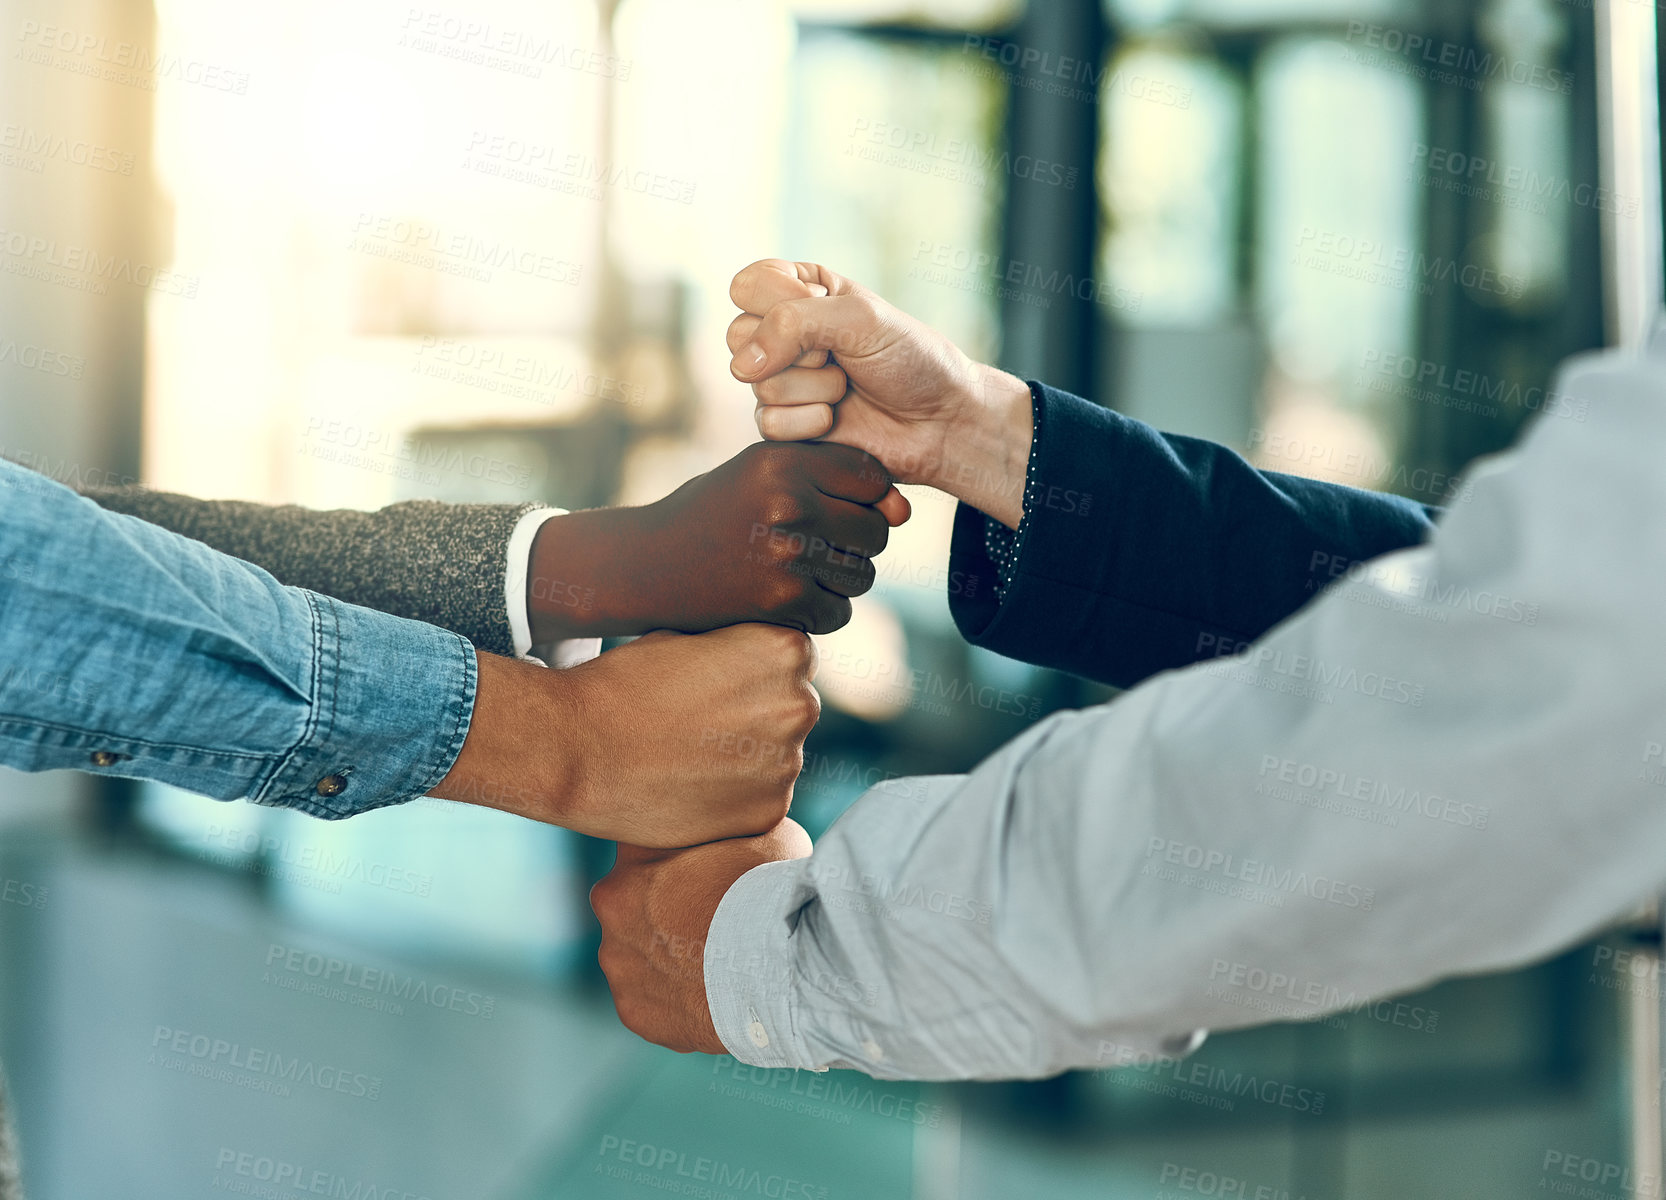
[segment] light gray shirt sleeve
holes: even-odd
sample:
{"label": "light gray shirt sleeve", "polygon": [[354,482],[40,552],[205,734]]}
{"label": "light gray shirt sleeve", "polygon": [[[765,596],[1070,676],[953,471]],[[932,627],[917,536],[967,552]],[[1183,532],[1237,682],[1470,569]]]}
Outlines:
{"label": "light gray shirt sleeve", "polygon": [[1666,881],[1666,642],[1659,627],[1666,580],[1666,363],[1607,355],[1575,361],[1560,390],[1590,400],[1586,419],[1545,418],[1518,451],[1475,470],[1471,498],[1451,512],[1430,545],[1363,566],[1244,655],[1160,677],[1105,707],[1051,717],[964,777],[893,781],[860,798],[805,860],[760,866],[730,888],[711,927],[705,958],[708,997],[720,1036],[737,1059],[762,1067],[852,1067],[883,1078],[1025,1078],[1185,1052],[1204,1030],[1323,1015],[1450,976],[1516,966],[1544,957],[1632,911]]}

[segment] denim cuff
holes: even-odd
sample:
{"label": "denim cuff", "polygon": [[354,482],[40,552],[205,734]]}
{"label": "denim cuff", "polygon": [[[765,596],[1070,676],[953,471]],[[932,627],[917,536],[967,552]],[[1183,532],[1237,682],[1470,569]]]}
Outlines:
{"label": "denim cuff", "polygon": [[348,605],[316,593],[304,593],[312,609],[313,646],[310,714],[300,738],[251,798],[257,804],[296,809],[322,819],[340,819],[425,796],[448,774],[462,748],[470,726],[478,683],[478,665],[474,649],[464,637],[432,626]]}

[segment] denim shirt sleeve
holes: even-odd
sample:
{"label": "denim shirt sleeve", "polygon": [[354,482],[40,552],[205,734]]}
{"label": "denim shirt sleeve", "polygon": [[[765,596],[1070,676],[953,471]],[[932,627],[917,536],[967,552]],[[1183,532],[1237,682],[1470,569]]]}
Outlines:
{"label": "denim shirt sleeve", "polygon": [[244,798],[333,820],[425,795],[446,775],[461,749],[472,717],[477,678],[475,652],[464,638],[425,624],[382,614],[280,584],[265,571],[135,518],[105,511],[74,492],[12,463],[0,461],[0,763],[27,771],[63,768],[160,781],[222,800]]}

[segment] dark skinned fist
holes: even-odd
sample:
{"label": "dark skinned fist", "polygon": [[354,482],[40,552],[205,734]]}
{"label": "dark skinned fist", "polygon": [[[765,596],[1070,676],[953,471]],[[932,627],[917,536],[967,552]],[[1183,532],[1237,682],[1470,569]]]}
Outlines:
{"label": "dark skinned fist", "polygon": [[738,623],[763,622],[820,634],[838,630],[850,620],[852,598],[868,592],[876,578],[872,560],[885,549],[890,527],[906,521],[909,507],[878,460],[854,447],[819,443],[758,443],[652,505],[569,514],[546,522],[533,546],[528,585],[535,643],[575,637],[630,636],[661,628],[694,634]]}

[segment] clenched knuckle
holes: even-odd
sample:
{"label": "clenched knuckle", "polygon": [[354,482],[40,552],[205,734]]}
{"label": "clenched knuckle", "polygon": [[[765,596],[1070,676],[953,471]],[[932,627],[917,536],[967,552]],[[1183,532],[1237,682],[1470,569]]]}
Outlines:
{"label": "clenched knuckle", "polygon": [[782,373],[761,381],[752,387],[757,399],[766,404],[778,405],[789,398],[786,394],[790,377]]}
{"label": "clenched knuckle", "polygon": [[812,632],[823,635],[832,633],[844,627],[850,620],[853,609],[850,601],[841,596],[829,598],[816,613],[815,627]]}
{"label": "clenched knuckle", "polygon": [[759,799],[764,812],[772,812],[775,804],[790,804],[793,788],[804,767],[805,756],[802,741],[795,739],[783,752],[775,763],[771,785]]}
{"label": "clenched knuckle", "polygon": [[808,513],[804,500],[793,490],[786,488],[778,488],[767,502],[765,518],[768,523],[777,528],[793,526],[804,519]]}
{"label": "clenched knuckle", "polygon": [[767,260],[760,260],[750,264],[737,273],[731,280],[729,295],[731,302],[740,308],[745,309],[751,297],[751,292],[761,271],[766,269]]}
{"label": "clenched knuckle", "polygon": [[[763,611],[774,616],[780,616],[794,611],[802,601],[806,587],[805,582],[784,569],[778,569],[774,576],[764,585],[758,598]],[[777,654],[784,655],[785,651],[776,647],[771,643],[769,648]]]}
{"label": "clenched knuckle", "polygon": [[790,669],[801,665],[807,658],[810,647],[809,639],[802,631],[779,626],[770,628],[769,637],[769,647],[780,664]]}
{"label": "clenched knuckle", "polygon": [[802,632],[794,632],[788,648],[791,664],[795,670],[805,671],[815,662],[816,654],[815,647],[809,636]]}
{"label": "clenched knuckle", "polygon": [[760,323],[759,318],[743,313],[732,321],[726,333],[726,341],[732,353],[737,352],[751,340]]}
{"label": "clenched knuckle", "polygon": [[772,829],[790,814],[793,796],[793,786],[797,778],[796,774],[784,778],[778,791],[762,814],[763,832]]}
{"label": "clenched knuckle", "polygon": [[797,555],[793,548],[777,544],[771,544],[764,553],[763,560],[772,574],[771,582],[762,599],[766,607],[791,602],[802,592],[803,584],[795,575]]}
{"label": "clenched knuckle", "polygon": [[608,921],[608,915],[612,910],[612,895],[613,889],[607,885],[607,880],[605,879],[592,887],[589,894],[589,899],[592,910],[595,914],[605,925]]}

